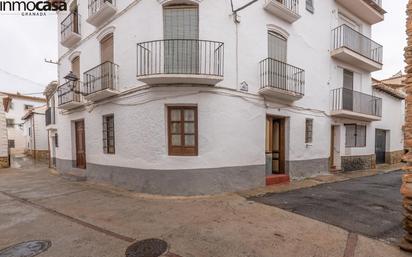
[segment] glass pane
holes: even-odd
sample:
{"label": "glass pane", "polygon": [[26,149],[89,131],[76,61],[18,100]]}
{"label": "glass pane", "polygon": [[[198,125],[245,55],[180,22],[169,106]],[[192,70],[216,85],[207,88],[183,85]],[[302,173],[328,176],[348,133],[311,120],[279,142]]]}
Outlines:
{"label": "glass pane", "polygon": [[171,133],[174,134],[179,134],[181,133],[180,128],[181,128],[181,124],[178,122],[175,122],[171,123]]}
{"label": "glass pane", "polygon": [[195,119],[195,111],[193,110],[184,110],[184,120],[187,121],[194,121]]}
{"label": "glass pane", "polygon": [[172,135],[172,145],[175,146],[180,146],[181,144],[181,136],[179,135]]}
{"label": "glass pane", "polygon": [[175,110],[171,110],[171,121],[180,121],[180,112],[181,114],[180,110],[177,110],[173,109]]}
{"label": "glass pane", "polygon": [[195,136],[193,135],[185,135],[185,146],[195,146]]}
{"label": "glass pane", "polygon": [[184,133],[187,134],[194,134],[195,132],[195,126],[193,122],[185,122],[184,127]]}

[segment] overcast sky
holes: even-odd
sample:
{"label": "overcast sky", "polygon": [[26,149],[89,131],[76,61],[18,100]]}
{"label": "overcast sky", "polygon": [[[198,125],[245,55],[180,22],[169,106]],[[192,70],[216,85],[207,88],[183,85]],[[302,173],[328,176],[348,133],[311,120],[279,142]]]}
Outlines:
{"label": "overcast sky", "polygon": [[[57,79],[57,65],[45,63],[44,58],[57,61],[57,28],[56,15],[51,15],[44,17],[25,17],[10,15],[0,15],[0,91],[4,91],[28,93],[37,93],[42,92],[45,86],[51,81]],[[384,69],[373,74],[374,77],[381,79],[392,75],[403,69],[404,65],[403,60],[403,49],[406,43],[405,28],[405,21],[406,17],[405,10],[407,0],[383,0],[384,9],[388,12],[385,16],[385,21],[378,24],[373,27],[373,39],[384,46]]]}

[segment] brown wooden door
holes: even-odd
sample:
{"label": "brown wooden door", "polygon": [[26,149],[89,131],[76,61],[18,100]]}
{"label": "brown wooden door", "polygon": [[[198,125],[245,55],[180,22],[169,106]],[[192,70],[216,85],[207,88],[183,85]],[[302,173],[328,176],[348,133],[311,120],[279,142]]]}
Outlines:
{"label": "brown wooden door", "polygon": [[109,34],[101,40],[100,44],[101,54],[101,63],[103,64],[101,67],[100,74],[100,78],[97,78],[96,84],[94,90],[111,89],[113,88],[113,72],[111,62],[112,64],[114,59],[113,40],[113,34]]}
{"label": "brown wooden door", "polygon": [[266,154],[271,156],[271,163],[270,165],[272,169],[273,174],[285,174],[285,119],[279,119],[272,117],[267,117],[267,125],[266,132],[267,130],[266,147]]}
{"label": "brown wooden door", "polygon": [[80,57],[77,57],[73,59],[71,65],[72,70],[73,74],[75,74],[77,78],[80,78]]}
{"label": "brown wooden door", "polygon": [[82,120],[80,121],[76,121],[75,124],[75,130],[76,150],[76,167],[79,168],[85,169],[86,167],[86,153],[85,136],[85,132],[84,121]]}

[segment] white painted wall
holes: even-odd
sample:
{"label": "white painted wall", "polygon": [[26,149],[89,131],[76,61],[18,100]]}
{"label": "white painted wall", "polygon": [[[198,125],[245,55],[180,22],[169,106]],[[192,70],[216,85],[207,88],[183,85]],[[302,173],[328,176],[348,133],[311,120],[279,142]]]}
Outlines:
{"label": "white painted wall", "polygon": [[[371,27],[338,6],[334,0],[316,1],[315,14],[305,11],[305,1],[300,0],[300,19],[291,25],[263,9],[264,0],[259,1],[239,13],[242,21],[237,26],[233,21],[229,1],[204,0],[199,3],[200,39],[220,41],[225,43],[225,79],[214,88],[162,87],[142,91],[138,94],[70,113],[60,113],[58,120],[59,146],[56,157],[63,159],[74,159],[73,134],[72,129],[74,120],[85,118],[87,162],[148,169],[204,168],[264,164],[265,116],[269,114],[288,117],[287,160],[299,160],[328,158],[330,154],[331,124],[341,124],[340,138],[342,155],[365,155],[374,153],[374,126],[368,123],[367,148],[345,149],[344,120],[334,120],[330,118],[330,89],[342,87],[342,67],[355,71],[355,90],[371,94],[371,74],[330,58],[331,31],[339,25],[338,13],[342,12],[359,24],[361,33],[371,37]],[[109,23],[97,29],[86,22],[88,13],[86,0],[78,0],[81,19],[82,41],[71,50],[59,46],[60,63],[59,70],[59,83],[64,84],[63,77],[69,73],[71,57],[80,55],[81,74],[100,63],[99,39],[107,30],[114,30],[114,62],[120,66],[120,91],[124,92],[144,85],[136,79],[136,44],[140,42],[162,39],[163,24],[162,7],[159,1],[149,0],[134,1],[130,0],[117,1],[118,12]],[[306,75],[305,96],[293,104],[265,100],[259,94],[259,62],[267,57],[267,28],[280,28],[288,33],[288,63],[305,70]],[[197,104],[199,112],[199,157],[172,157],[167,155],[165,104]],[[102,147],[102,114],[115,113],[116,155],[104,155]],[[314,118],[314,142],[307,146],[304,141],[305,118]],[[243,80],[249,84],[249,93],[234,92]],[[67,16],[68,12],[60,12],[59,23]],[[241,1],[234,1],[236,6],[241,6]]]}
{"label": "white painted wall", "polygon": [[[31,116],[24,121],[23,129],[24,133],[25,141],[25,150],[48,150],[48,140],[47,131],[45,125],[45,108],[37,108]],[[29,128],[32,131],[29,135]]]}
{"label": "white painted wall", "polygon": [[32,101],[24,98],[25,99],[17,98],[17,97],[12,99],[12,104],[13,108],[9,110],[6,114],[6,119],[14,119],[16,125],[7,129],[8,130],[9,140],[15,140],[15,148],[11,149],[12,153],[22,153],[27,146],[23,128],[24,119],[23,121],[22,118],[25,115],[26,111],[24,108],[25,105],[31,105],[35,107],[38,107],[45,104],[45,102],[36,101]]}
{"label": "white painted wall", "polygon": [[[0,104],[0,157],[7,157],[8,155],[8,137],[6,125],[6,116],[2,104]],[[2,98],[0,96],[0,103],[2,102]]]}

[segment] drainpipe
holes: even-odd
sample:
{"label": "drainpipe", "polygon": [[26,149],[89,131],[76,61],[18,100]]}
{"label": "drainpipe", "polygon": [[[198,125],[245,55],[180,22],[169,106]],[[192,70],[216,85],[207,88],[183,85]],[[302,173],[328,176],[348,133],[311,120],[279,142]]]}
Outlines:
{"label": "drainpipe", "polygon": [[232,13],[233,17],[233,20],[235,24],[236,42],[236,47],[235,45],[236,53],[236,90],[238,90],[240,85],[239,84],[239,30],[240,16],[239,18],[238,12],[244,9],[245,9],[259,0],[253,0],[246,4],[236,9],[234,9],[233,2],[233,0],[230,1],[231,5]]}

